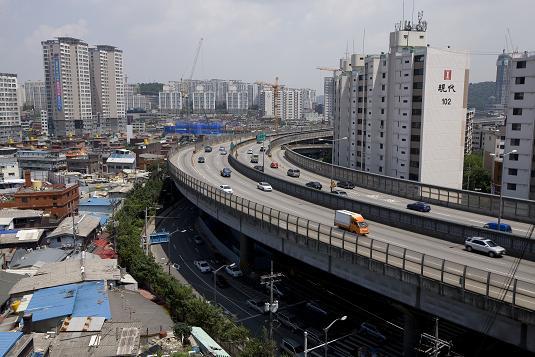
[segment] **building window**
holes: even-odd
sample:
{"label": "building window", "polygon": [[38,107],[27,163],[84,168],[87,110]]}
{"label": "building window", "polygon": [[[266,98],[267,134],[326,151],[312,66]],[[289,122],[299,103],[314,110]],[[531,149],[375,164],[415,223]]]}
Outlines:
{"label": "building window", "polygon": [[381,87],[381,88],[384,92],[385,89],[385,87],[384,83]]}
{"label": "building window", "polygon": [[421,109],[412,109],[412,115],[415,115],[420,116],[421,114]]}
{"label": "building window", "polygon": [[383,138],[384,136],[384,132],[380,132],[380,137]]}
{"label": "building window", "polygon": [[522,108],[513,108],[513,115],[522,115]]}
{"label": "building window", "polygon": [[520,131],[521,129],[521,124],[519,123],[512,123],[511,126],[511,130],[516,131]]}
{"label": "building window", "polygon": [[516,154],[509,154],[509,160],[512,161],[518,161],[519,157],[519,155],[515,153]]}
{"label": "building window", "polygon": [[410,154],[413,155],[419,155],[420,151],[419,148],[411,148],[410,150]]}
{"label": "building window", "polygon": [[418,68],[420,69],[414,69],[413,73],[415,76],[418,75],[423,75],[423,70],[424,72],[423,68]]}
{"label": "building window", "polygon": [[519,69],[526,68],[526,61],[518,61],[516,64],[516,68]]}
{"label": "building window", "polygon": [[516,191],[516,184],[514,183],[507,183],[507,190],[514,191]]}
{"label": "building window", "polygon": [[514,100],[523,100],[524,98],[524,92],[515,92],[514,95]]}
{"label": "building window", "polygon": [[383,107],[381,110],[381,114],[384,114],[385,112]]}
{"label": "building window", "polygon": [[518,170],[515,168],[509,168],[508,171],[508,175],[515,176],[517,176]]}
{"label": "building window", "polygon": [[525,84],[525,77],[515,77],[515,84],[520,85]]}
{"label": "building window", "polygon": [[419,142],[420,140],[420,135],[411,135],[411,141],[415,142]]}
{"label": "building window", "polygon": [[382,77],[383,79],[386,78],[386,73],[382,73]]}
{"label": "building window", "polygon": [[380,142],[379,148],[382,149],[383,149],[383,146],[385,146],[381,143]]}
{"label": "building window", "polygon": [[510,139],[510,145],[513,146],[519,146],[520,144],[520,139]]}

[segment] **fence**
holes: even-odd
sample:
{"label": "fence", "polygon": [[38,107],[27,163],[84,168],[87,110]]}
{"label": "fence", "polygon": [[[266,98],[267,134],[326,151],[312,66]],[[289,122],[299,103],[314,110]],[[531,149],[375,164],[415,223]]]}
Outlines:
{"label": "fence", "polygon": [[[334,180],[347,180],[353,182],[356,186],[396,196],[470,212],[494,216],[498,216],[499,212],[500,200],[499,196],[477,192],[447,188],[365,172],[334,165],[333,176]],[[503,207],[502,218],[532,224],[535,220],[535,201],[519,199],[510,197],[502,197]],[[304,169],[326,177],[331,177],[331,164],[309,158],[288,148],[285,152],[285,157],[294,164]],[[317,138],[332,135],[332,131],[326,130],[321,136],[320,133],[298,134],[277,139],[272,142],[272,147],[287,144],[291,142]]]}
{"label": "fence", "polygon": [[[425,278],[439,283],[441,287],[438,292],[444,294],[445,286],[460,292],[460,296],[475,295],[485,298],[486,305],[493,304],[502,314],[509,310],[507,306],[522,309],[530,316],[535,307],[535,284],[524,280],[471,267],[381,241],[357,235],[272,208],[250,200],[226,193],[217,188],[199,180],[180,170],[169,159],[168,164],[170,173],[185,195],[199,206],[201,202],[212,207],[214,211],[224,210],[233,216],[248,220],[259,227],[268,227],[275,237],[290,240],[314,253],[323,253],[332,257],[355,263],[360,262],[364,259],[369,262],[369,269],[385,275],[387,270],[394,269],[399,270],[398,279],[406,281],[406,273],[417,275],[420,279]],[[377,264],[383,268],[377,268]]]}

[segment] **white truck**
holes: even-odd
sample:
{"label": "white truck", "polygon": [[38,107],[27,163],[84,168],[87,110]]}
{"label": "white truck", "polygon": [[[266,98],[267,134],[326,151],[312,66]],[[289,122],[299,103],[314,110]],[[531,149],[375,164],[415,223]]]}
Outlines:
{"label": "white truck", "polygon": [[345,210],[336,210],[335,212],[334,225],[345,230],[361,235],[368,234],[368,225],[365,221],[362,215],[357,213]]}

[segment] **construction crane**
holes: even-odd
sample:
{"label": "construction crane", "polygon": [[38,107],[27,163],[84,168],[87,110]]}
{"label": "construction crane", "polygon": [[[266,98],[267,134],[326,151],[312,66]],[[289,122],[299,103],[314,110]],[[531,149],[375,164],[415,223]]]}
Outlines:
{"label": "construction crane", "polygon": [[[193,62],[189,76],[188,81],[188,83],[191,83],[195,70],[198,59],[202,44],[204,38],[200,38],[195,53]],[[182,82],[182,78],[181,77],[180,90],[183,100],[185,99],[186,111],[186,117],[188,114],[189,105],[188,101],[189,91],[186,85]]]}
{"label": "construction crane", "polygon": [[279,77],[275,77],[275,81],[276,82],[272,83],[261,81],[256,81],[255,84],[257,84],[271,87],[273,89],[274,107],[274,112],[275,130],[278,130],[280,125],[280,113],[279,102],[280,90],[282,86],[279,82]]}

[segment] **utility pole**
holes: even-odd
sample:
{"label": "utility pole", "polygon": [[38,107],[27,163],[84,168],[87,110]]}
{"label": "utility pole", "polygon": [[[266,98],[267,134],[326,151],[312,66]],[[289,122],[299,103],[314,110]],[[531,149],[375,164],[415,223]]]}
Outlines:
{"label": "utility pole", "polygon": [[270,300],[268,306],[269,304],[269,338],[271,342],[273,338],[273,313],[277,311],[278,307],[278,301],[273,301],[273,283],[280,281],[283,276],[283,273],[273,273],[273,262],[271,259],[271,269],[270,274],[261,276],[261,284],[269,287],[270,291]]}
{"label": "utility pole", "polygon": [[144,232],[143,247],[145,251],[146,255],[148,255],[148,242],[147,231],[148,213],[148,207],[145,207],[145,211],[144,228]]}
{"label": "utility pole", "polygon": [[437,357],[438,357],[439,351],[439,346],[438,329],[438,324],[439,318],[437,317],[435,317],[435,347],[434,356]]}

